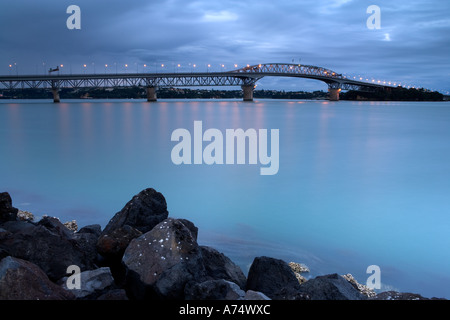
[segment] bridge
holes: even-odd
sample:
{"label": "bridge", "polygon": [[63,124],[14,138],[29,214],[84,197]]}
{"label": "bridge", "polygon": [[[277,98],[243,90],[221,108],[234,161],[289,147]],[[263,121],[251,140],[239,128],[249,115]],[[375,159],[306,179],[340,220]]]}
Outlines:
{"label": "bridge", "polygon": [[265,77],[290,77],[314,79],[328,84],[329,96],[330,101],[338,101],[340,90],[374,91],[379,90],[388,90],[394,86],[379,83],[359,81],[345,76],[326,68],[308,65],[277,63],[251,65],[227,72],[155,73],[84,74],[64,75],[59,74],[53,75],[32,75],[0,76],[0,89],[8,90],[21,89],[50,89],[53,94],[53,102],[60,102],[59,88],[105,88],[132,87],[136,86],[145,87],[147,92],[147,101],[157,101],[156,90],[159,87],[232,86],[239,86],[243,89],[243,101],[253,101],[253,92],[257,81]]}

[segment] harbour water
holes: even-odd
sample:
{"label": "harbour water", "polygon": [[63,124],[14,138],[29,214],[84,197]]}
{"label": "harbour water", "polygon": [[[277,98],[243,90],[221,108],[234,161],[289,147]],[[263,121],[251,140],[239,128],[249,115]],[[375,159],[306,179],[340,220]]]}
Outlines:
{"label": "harbour water", "polygon": [[[426,297],[450,297],[450,105],[446,102],[352,102],[257,100],[251,103],[234,100],[161,100],[154,104],[141,100],[63,100],[58,105],[46,100],[0,100],[0,190],[11,193],[14,207],[32,212],[37,217],[45,214],[58,217],[63,221],[77,220],[79,226],[99,223],[103,228],[112,216],[142,189],[152,187],[164,195],[168,204],[169,216],[189,219],[199,227],[199,243],[217,248],[239,264],[245,273],[255,256],[264,255],[307,264],[311,271],[309,277],[328,273],[351,274],[363,285],[369,276],[366,272],[368,265],[379,265],[381,272],[382,291],[389,290],[419,293]],[[171,159],[171,152],[176,143],[170,140],[174,129],[183,128],[193,132],[194,121],[202,121],[203,129],[279,129],[279,172],[274,175],[260,175],[260,164],[175,165]]]}

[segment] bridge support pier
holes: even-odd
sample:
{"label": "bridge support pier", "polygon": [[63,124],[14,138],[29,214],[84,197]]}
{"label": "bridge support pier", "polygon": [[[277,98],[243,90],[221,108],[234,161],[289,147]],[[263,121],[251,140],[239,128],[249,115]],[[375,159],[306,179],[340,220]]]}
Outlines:
{"label": "bridge support pier", "polygon": [[60,102],[59,89],[57,88],[52,88],[53,100],[54,103],[58,103]]}
{"label": "bridge support pier", "polygon": [[154,87],[148,87],[146,88],[147,94],[147,101],[150,102],[156,102],[157,100],[156,92],[156,88]]}
{"label": "bridge support pier", "polygon": [[329,91],[329,100],[332,101],[339,101],[339,94],[341,90],[342,89],[334,89],[330,88]]}
{"label": "bridge support pier", "polygon": [[253,101],[253,97],[254,85],[244,85],[241,87],[243,90],[243,101]]}

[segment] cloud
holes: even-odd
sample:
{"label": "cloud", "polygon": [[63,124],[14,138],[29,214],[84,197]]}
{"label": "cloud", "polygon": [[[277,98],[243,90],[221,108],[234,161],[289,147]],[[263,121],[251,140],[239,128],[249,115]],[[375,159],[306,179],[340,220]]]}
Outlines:
{"label": "cloud", "polygon": [[224,10],[223,11],[217,12],[209,12],[205,13],[203,17],[203,21],[208,22],[221,22],[234,21],[238,19],[238,15],[234,13]]}

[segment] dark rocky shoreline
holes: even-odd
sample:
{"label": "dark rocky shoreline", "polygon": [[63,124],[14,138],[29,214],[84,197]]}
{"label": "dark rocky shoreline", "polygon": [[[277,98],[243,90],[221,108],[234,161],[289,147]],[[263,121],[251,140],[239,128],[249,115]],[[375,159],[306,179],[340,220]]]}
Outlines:
{"label": "dark rocky shoreline", "polygon": [[[149,187],[135,196],[116,214],[102,231],[100,225],[88,225],[78,230],[75,221],[63,224],[56,218],[45,216],[35,223],[32,214],[13,208],[11,196],[6,192],[0,193],[0,300],[143,300],[147,299],[164,300],[430,300],[417,294],[393,292],[384,292],[377,294],[372,290],[360,284],[350,275],[329,274],[306,280],[301,273],[310,271],[300,264],[269,257],[255,257],[246,277],[240,268],[222,253],[211,247],[199,245],[197,241],[198,229],[190,220],[170,218],[166,202],[162,194]],[[80,273],[72,273],[70,266],[79,268]],[[72,288],[77,283],[81,284],[81,288]]]}

